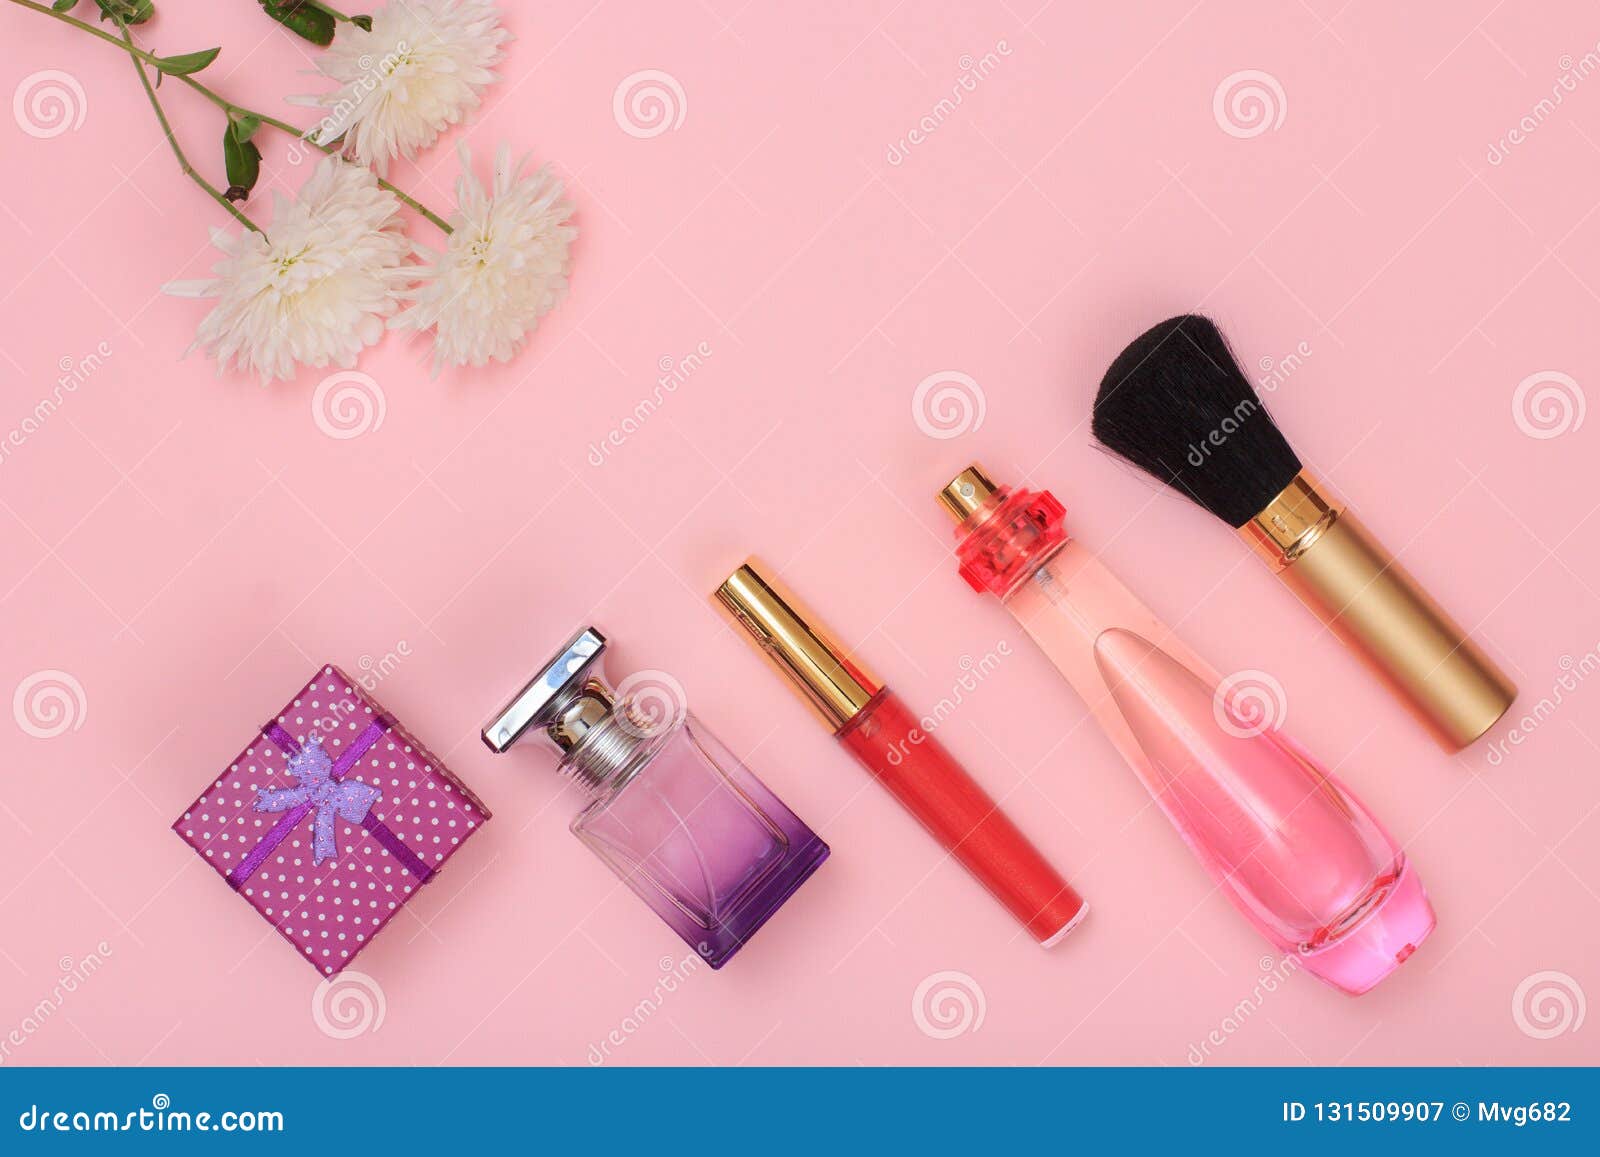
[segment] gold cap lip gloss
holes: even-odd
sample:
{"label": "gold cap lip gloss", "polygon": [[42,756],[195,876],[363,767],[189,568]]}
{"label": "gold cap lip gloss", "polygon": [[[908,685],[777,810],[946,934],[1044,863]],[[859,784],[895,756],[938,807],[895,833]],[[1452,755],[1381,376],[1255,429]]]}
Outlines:
{"label": "gold cap lip gloss", "polygon": [[761,573],[755,560],[747,560],[717,588],[714,596],[824,720],[841,746],[1026,928],[1043,947],[1051,947],[1080,923],[1088,908],[1080,896],[932,733],[938,724],[926,722],[834,642],[792,595]]}
{"label": "gold cap lip gloss", "polygon": [[836,732],[863,710],[882,689],[882,683],[848,655],[820,628],[813,625],[815,620],[790,592],[757,571],[758,560],[749,558],[718,587],[713,597],[742,625],[773,663],[791,679],[804,698]]}
{"label": "gold cap lip gloss", "polygon": [[1359,521],[1303,470],[1259,513],[1237,532],[1330,631],[1365,660],[1446,749],[1461,750],[1485,733],[1508,710],[1517,695],[1514,683]]}

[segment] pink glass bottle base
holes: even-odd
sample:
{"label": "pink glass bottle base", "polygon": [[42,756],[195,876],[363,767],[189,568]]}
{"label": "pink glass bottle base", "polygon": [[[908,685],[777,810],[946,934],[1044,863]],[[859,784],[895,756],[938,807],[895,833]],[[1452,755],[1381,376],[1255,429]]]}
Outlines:
{"label": "pink glass bottle base", "polygon": [[1407,959],[1434,930],[1437,919],[1416,870],[1406,861],[1399,877],[1387,896],[1357,927],[1329,947],[1299,957],[1301,967],[1352,996],[1368,992]]}

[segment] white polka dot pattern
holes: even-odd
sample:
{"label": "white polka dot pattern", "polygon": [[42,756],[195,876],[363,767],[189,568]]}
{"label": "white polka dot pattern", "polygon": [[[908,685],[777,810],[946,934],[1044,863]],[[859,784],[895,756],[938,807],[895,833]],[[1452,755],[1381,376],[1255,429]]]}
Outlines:
{"label": "white polka dot pattern", "polygon": [[[423,883],[360,824],[336,823],[340,855],[314,867],[311,843],[311,815],[307,816],[239,887],[239,892],[325,976],[345,967]],[[368,817],[386,825],[424,864],[437,872],[453,852],[490,817],[483,805],[397,722],[346,773],[382,791]],[[283,751],[259,733],[178,819],[172,828],[226,879],[281,817],[253,810],[260,790],[292,786]],[[277,716],[276,722],[300,744],[318,733],[333,760],[383,711],[358,684],[332,665],[324,667]]]}

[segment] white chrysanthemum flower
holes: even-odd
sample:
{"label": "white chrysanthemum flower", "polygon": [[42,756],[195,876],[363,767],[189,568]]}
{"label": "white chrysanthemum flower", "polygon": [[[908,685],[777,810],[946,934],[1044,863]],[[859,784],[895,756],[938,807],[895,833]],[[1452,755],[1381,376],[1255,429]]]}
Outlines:
{"label": "white chrysanthemum flower", "polygon": [[398,198],[379,187],[370,170],[328,156],[321,160],[294,200],[276,192],[273,218],[265,234],[245,230],[238,237],[213,227],[211,240],[226,257],[213,267],[214,278],[168,283],[164,291],[179,296],[214,298],[218,303],[200,323],[193,348],[202,346],[221,370],[230,366],[256,372],[263,383],[293,377],[299,365],[352,367],[360,350],[378,341],[416,267],[407,261],[412,248],[403,231]]}
{"label": "white chrysanthemum flower", "polygon": [[567,292],[570,246],[578,231],[568,222],[574,206],[562,198],[563,187],[546,166],[524,177],[521,163],[513,168],[509,148],[502,144],[496,155],[492,186],[487,191],[472,172],[470,155],[464,143],[460,148],[463,171],[457,183],[458,206],[444,253],[417,248],[424,261],[407,296],[413,303],[390,322],[391,328],[434,331],[434,373],[445,364],[483,366],[490,360],[506,361],[519,351],[542,318]]}
{"label": "white chrysanthemum flower", "polygon": [[324,94],[290,99],[329,110],[311,137],[328,144],[343,134],[349,154],[385,175],[390,161],[398,156],[410,159],[478,106],[484,89],[499,78],[489,69],[503,58],[502,46],[511,36],[500,27],[498,10],[490,0],[397,0],[373,13],[370,32],[351,24],[342,24],[332,45],[319,55],[315,63],[319,73],[338,82],[339,88]]}

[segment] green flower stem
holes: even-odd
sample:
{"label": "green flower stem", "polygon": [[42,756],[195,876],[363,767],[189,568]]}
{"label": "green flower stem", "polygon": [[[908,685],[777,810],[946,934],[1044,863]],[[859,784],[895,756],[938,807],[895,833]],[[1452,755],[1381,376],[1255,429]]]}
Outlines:
{"label": "green flower stem", "polygon": [[[145,71],[145,62],[135,57],[129,60],[137,73],[165,137],[183,172],[240,223],[251,231],[264,234],[263,230],[221,192],[201,175],[188,160],[172,129],[159,99]],[[128,48],[133,49],[131,37],[126,25],[119,17],[113,16]]]}
{"label": "green flower stem", "polygon": [[10,0],[15,4],[35,11],[76,27],[111,44],[130,52],[140,59],[153,65],[156,59],[154,55],[141,50],[120,38],[63,12],[57,12],[47,5],[28,0]]}
{"label": "green flower stem", "polygon": [[[256,117],[262,124],[309,143],[326,153],[333,153],[338,150],[334,147],[309,138],[297,127],[278,118],[230,103],[190,77],[186,76],[179,78],[233,115]],[[450,234],[453,230],[446,220],[414,198],[385,179],[374,174],[378,185],[419,213],[445,233]]]}
{"label": "green flower stem", "polygon": [[[180,75],[175,78],[204,97],[230,117],[254,117],[262,124],[300,140],[304,140],[326,153],[336,153],[336,147],[309,139],[302,130],[287,121],[233,103],[190,75]],[[158,58],[153,54],[138,48],[128,36],[116,37],[90,24],[34,0],[9,0],[14,4],[29,9],[78,28],[131,54],[136,61],[155,66]],[[447,235],[454,231],[447,221],[414,198],[382,177],[376,177],[378,184],[428,220]],[[214,196],[222,196],[201,178],[183,156],[141,66],[140,75],[161,120],[163,129],[186,172]],[[225,205],[235,217],[258,231],[230,202]]]}

